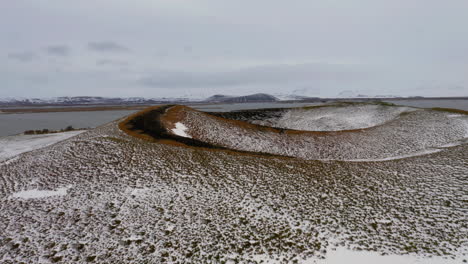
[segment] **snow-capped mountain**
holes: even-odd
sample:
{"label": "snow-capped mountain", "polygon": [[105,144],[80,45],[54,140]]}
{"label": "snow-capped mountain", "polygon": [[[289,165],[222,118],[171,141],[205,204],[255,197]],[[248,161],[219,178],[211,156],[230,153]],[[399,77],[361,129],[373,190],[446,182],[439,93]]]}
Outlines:
{"label": "snow-capped mountain", "polygon": [[156,98],[130,97],[126,98],[114,97],[83,96],[77,96],[75,97],[64,97],[42,98],[0,98],[0,105],[7,106],[13,105],[32,106],[57,105],[59,106],[80,105],[108,105],[131,104],[151,104],[171,102],[187,102],[196,101],[193,99],[183,97],[177,98],[168,97]]}
{"label": "snow-capped mountain", "polygon": [[391,95],[368,95],[358,91],[354,90],[345,90],[337,94],[336,98],[399,98],[399,96]]}

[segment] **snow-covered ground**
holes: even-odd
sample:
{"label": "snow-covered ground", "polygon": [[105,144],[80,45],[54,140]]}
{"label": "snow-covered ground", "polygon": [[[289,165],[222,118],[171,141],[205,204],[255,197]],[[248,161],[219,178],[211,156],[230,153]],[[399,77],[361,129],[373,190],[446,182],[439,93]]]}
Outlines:
{"label": "snow-covered ground", "polygon": [[[431,257],[418,256],[417,254],[400,255],[390,254],[382,255],[377,252],[367,251],[358,251],[349,249],[345,247],[339,247],[337,248],[331,248],[327,249],[327,252],[323,259],[315,257],[297,261],[296,263],[307,264],[456,264],[465,263],[462,254],[454,257],[441,256]],[[254,255],[249,258],[256,263],[281,264],[285,262],[280,260],[280,256],[258,255]],[[236,256],[232,255],[232,260],[226,263],[236,263],[234,260]]]}
{"label": "snow-covered ground", "polygon": [[25,152],[44,147],[77,135],[84,132],[84,129],[79,131],[73,131],[58,133],[47,134],[37,135],[16,135],[12,136],[0,137],[0,163],[14,157],[15,156]]}
{"label": "snow-covered ground", "polygon": [[[429,155],[375,162],[320,161],[243,153],[149,142],[132,136],[120,130],[116,121],[60,142],[19,155],[0,165],[0,263],[262,263],[318,263],[367,263],[442,264],[463,263],[467,258],[466,200],[468,143],[463,142]],[[404,122],[393,124],[390,128],[400,127],[411,131],[422,125],[427,132],[417,136],[433,142],[433,138],[459,136],[460,127],[451,127],[464,119],[460,115],[445,119],[446,113],[418,111],[405,116]],[[379,140],[391,146],[394,135],[383,137],[383,129],[375,141],[362,141],[363,147],[374,148],[370,143]],[[192,136],[195,128],[183,121]],[[217,128],[219,134],[233,132]],[[402,144],[411,144],[411,140],[398,142]]]}
{"label": "snow-covered ground", "polygon": [[314,258],[309,259],[303,262],[305,264],[367,264],[365,263],[374,264],[456,264],[463,263],[464,258],[461,254],[456,257],[444,257],[440,256],[434,257],[426,257],[413,254],[403,255],[397,255],[393,254],[387,255],[382,255],[376,252],[351,250],[344,247],[328,250],[325,259],[321,260]]}

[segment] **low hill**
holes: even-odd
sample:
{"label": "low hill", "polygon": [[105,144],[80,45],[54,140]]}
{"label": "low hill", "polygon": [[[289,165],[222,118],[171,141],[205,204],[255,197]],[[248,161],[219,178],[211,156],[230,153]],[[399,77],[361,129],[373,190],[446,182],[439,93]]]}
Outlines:
{"label": "low hill", "polygon": [[216,95],[212,96],[207,99],[206,102],[215,102],[232,103],[236,103],[257,102],[275,102],[279,99],[271,95],[263,93],[256,93],[258,94],[253,94],[244,96],[240,96]]}

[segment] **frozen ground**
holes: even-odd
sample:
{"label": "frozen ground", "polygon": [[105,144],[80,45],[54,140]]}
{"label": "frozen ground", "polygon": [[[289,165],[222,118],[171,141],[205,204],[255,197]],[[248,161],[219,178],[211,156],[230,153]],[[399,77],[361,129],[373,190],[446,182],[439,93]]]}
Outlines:
{"label": "frozen ground", "polygon": [[15,156],[25,152],[44,147],[80,134],[85,131],[74,131],[58,133],[47,134],[39,135],[16,135],[12,136],[0,137],[0,163],[5,161]]}
{"label": "frozen ground", "polygon": [[[332,263],[343,259],[360,263],[384,263],[391,260],[413,263],[458,263],[467,260],[468,233],[467,229],[468,145],[464,142],[427,155],[374,162],[320,161],[192,148],[150,142],[127,135],[113,122],[52,145],[25,153],[0,166],[0,263],[258,263],[262,260],[273,263]],[[12,198],[15,194],[30,190],[41,193],[60,190],[71,185],[62,195],[44,196],[32,199]],[[453,122],[432,112],[416,111],[404,124],[409,125],[421,118],[443,122]],[[451,135],[434,121],[432,132]],[[190,131],[189,124],[182,122]]]}

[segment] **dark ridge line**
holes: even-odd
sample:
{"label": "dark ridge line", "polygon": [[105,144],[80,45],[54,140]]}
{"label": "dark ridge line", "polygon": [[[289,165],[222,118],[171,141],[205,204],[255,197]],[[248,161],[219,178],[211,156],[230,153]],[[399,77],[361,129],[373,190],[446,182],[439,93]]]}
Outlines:
{"label": "dark ridge line", "polygon": [[195,139],[174,135],[168,132],[166,128],[162,125],[161,121],[160,116],[164,114],[166,110],[176,105],[166,105],[149,111],[141,115],[137,115],[126,123],[131,126],[129,129],[134,130],[141,130],[146,134],[156,139],[167,139],[176,141],[184,144],[190,146],[209,148],[218,148],[221,146],[216,146],[212,144],[200,141]]}

